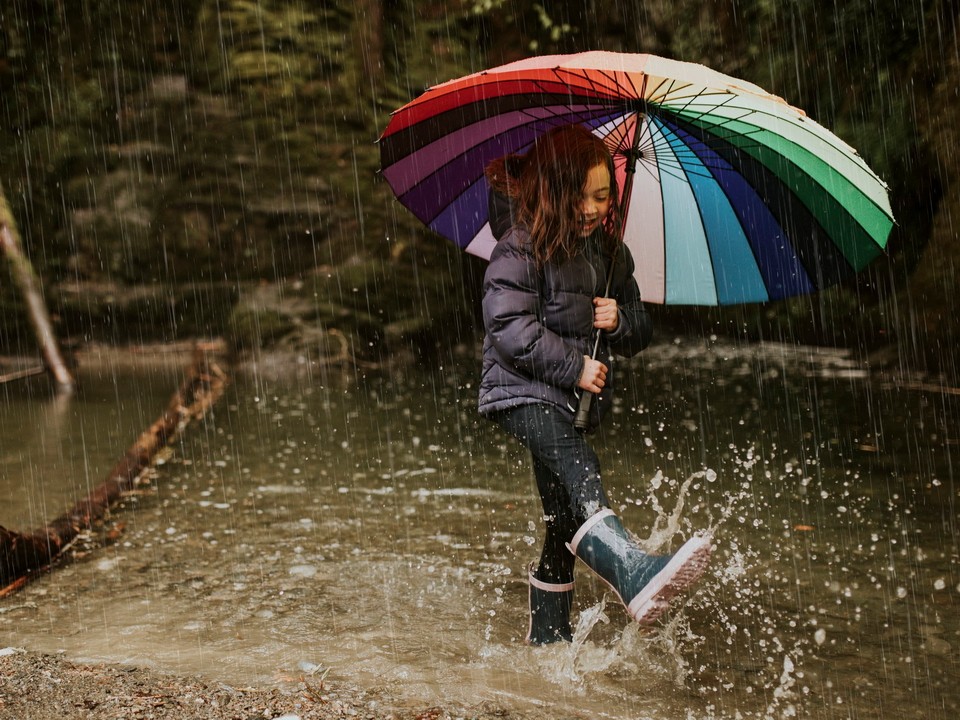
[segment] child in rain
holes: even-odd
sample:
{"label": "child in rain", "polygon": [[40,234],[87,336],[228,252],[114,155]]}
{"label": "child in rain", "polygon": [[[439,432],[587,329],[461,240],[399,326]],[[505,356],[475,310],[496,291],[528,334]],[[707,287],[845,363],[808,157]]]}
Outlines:
{"label": "child in rain", "polygon": [[[486,172],[491,188],[491,225],[499,239],[490,259],[483,285],[484,348],[478,410],[530,449],[535,478],[543,505],[546,532],[540,560],[529,567],[530,624],[526,642],[537,645],[572,639],[570,620],[577,557],[612,588],[639,624],[651,624],[667,609],[669,600],[692,584],[703,573],[709,558],[712,539],[704,534],[688,540],[675,555],[657,556],[642,551],[609,507],[597,456],[574,422],[580,392],[593,394],[587,432],[595,428],[610,405],[613,386],[612,353],[631,357],[649,344],[653,328],[633,276],[634,262],[627,247],[617,240],[620,215],[611,156],[602,141],[580,125],[570,125],[543,134],[526,155],[511,155],[491,163]],[[599,352],[591,358],[596,332],[600,332]],[[607,295],[605,288],[611,260],[614,268]]]}

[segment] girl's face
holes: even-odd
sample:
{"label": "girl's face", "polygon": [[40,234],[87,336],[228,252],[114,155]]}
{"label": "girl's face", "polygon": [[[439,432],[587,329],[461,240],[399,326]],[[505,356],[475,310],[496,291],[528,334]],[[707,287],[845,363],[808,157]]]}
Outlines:
{"label": "girl's face", "polygon": [[592,168],[588,173],[581,195],[579,207],[581,218],[581,237],[585,237],[591,234],[600,224],[609,212],[611,205],[611,181],[609,171],[606,164],[602,163]]}

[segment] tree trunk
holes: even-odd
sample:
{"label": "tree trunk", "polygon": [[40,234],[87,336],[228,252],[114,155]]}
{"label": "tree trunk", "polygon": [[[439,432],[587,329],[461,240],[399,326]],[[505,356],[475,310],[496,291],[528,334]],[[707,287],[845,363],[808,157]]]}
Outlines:
{"label": "tree trunk", "polygon": [[129,492],[152,462],[155,455],[172,441],[179,429],[192,419],[201,417],[221,396],[226,384],[226,375],[199,347],[185,381],[172,397],[166,410],[129,448],[102,484],[62,515],[48,523],[46,527],[27,533],[20,533],[0,527],[0,598],[23,586],[35,571],[45,568],[82,532],[92,527],[124,493]]}
{"label": "tree trunk", "polygon": [[365,86],[358,88],[358,96],[362,97],[372,88],[379,90],[382,86],[384,77],[383,54],[383,0],[354,0],[356,19],[355,25],[357,41],[354,47],[359,54],[359,64],[362,72],[361,81]]}
{"label": "tree trunk", "polygon": [[72,392],[75,382],[62,356],[39,285],[36,274],[29,260],[21,252],[18,230],[0,183],[0,250],[8,259],[13,281],[22,294],[41,354],[58,387],[61,392]]}

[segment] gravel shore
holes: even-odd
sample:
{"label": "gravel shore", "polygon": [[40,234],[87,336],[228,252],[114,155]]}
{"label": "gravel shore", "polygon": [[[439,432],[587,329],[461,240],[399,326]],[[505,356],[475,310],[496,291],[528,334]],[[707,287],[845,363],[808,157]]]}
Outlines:
{"label": "gravel shore", "polygon": [[488,706],[462,709],[435,707],[391,707],[389,701],[362,689],[313,677],[290,678],[283,686],[268,688],[233,687],[206,679],[178,677],[138,667],[72,663],[60,657],[9,648],[0,651],[0,720],[329,720],[347,718],[359,720],[487,720],[521,717],[500,708]]}

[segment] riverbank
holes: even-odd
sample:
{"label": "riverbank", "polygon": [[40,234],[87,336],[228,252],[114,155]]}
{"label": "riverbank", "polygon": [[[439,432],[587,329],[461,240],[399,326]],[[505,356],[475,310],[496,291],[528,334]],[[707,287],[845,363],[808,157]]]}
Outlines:
{"label": "riverbank", "polygon": [[278,678],[277,687],[234,687],[212,679],[176,676],[141,667],[70,662],[63,657],[10,648],[0,649],[0,720],[61,720],[81,717],[85,720],[249,720],[272,719],[329,720],[347,718],[362,720],[427,720],[536,718],[540,716],[514,714],[501,707],[450,708],[425,705],[421,707],[400,707],[373,692],[306,673]]}

